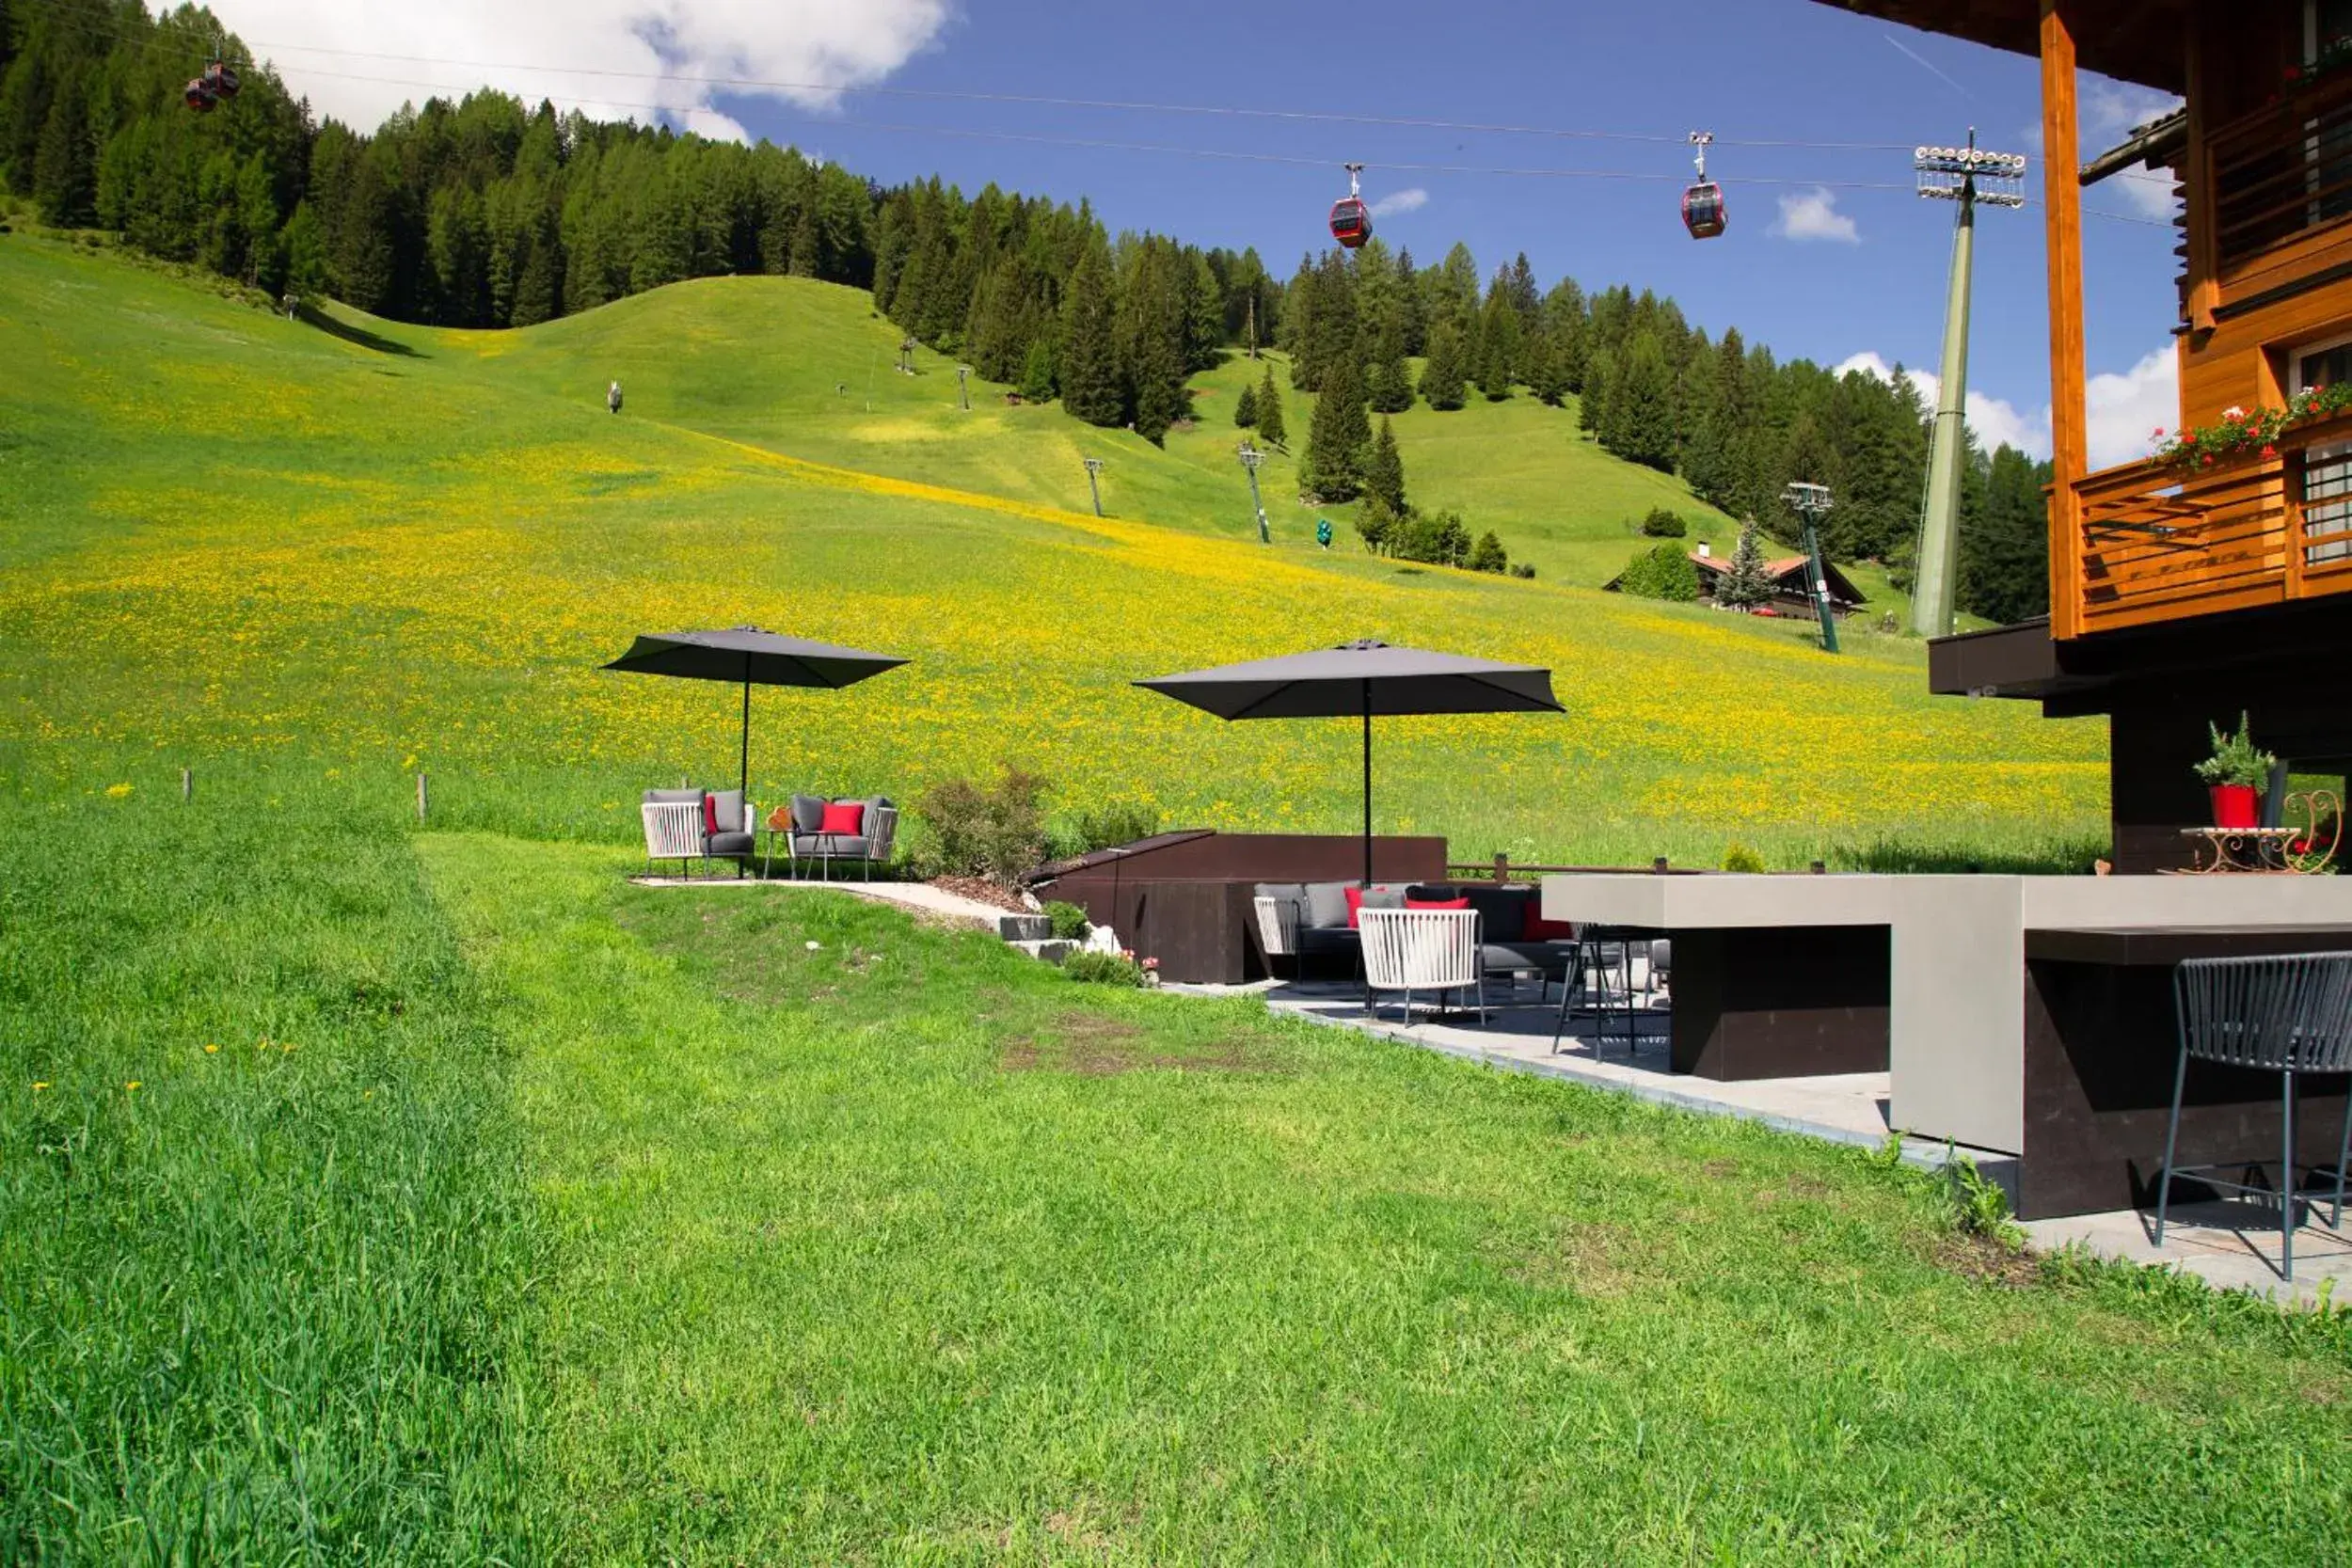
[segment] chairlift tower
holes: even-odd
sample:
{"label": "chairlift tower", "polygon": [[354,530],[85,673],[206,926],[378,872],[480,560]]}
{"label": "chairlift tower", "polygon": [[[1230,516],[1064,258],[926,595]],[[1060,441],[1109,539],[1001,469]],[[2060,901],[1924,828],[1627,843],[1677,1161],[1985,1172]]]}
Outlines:
{"label": "chairlift tower", "polygon": [[1081,459],[1088,473],[1094,514],[1100,518],[1104,515],[1099,488],[1099,473],[1105,466],[1105,460],[1089,456]]}
{"label": "chairlift tower", "polygon": [[1260,496],[1257,474],[1264,454],[1246,440],[1237,448],[1237,457],[1248,475],[1256,520],[1262,545],[1270,545],[1270,530],[1267,516]]}
{"label": "chairlift tower", "polygon": [[1973,266],[1974,212],[1979,203],[2012,209],[2024,206],[2024,156],[1979,150],[1973,127],[1965,148],[1919,147],[1914,156],[1920,198],[1954,201],[1957,213],[1938,399],[1930,457],[1928,487],[1919,535],[1913,605],[1913,629],[1924,638],[1948,635],[1953,628],[1962,466],[1965,459],[1964,414]]}
{"label": "chairlift tower", "polygon": [[961,411],[970,411],[970,404],[968,390],[968,377],[974,368],[968,364],[959,363],[956,368]]}
{"label": "chairlift tower", "polygon": [[1834,499],[1828,487],[1815,483],[1793,482],[1786,486],[1782,499],[1803,521],[1803,543],[1808,565],[1808,578],[1818,618],[1823,650],[1831,654],[1840,653],[1835,613],[1819,541],[1817,523],[1819,516],[1833,509]]}

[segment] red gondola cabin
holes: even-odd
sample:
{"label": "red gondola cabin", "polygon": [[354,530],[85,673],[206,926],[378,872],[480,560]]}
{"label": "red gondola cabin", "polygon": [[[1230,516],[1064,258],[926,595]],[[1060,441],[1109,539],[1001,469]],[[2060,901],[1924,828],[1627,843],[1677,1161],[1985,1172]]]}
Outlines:
{"label": "red gondola cabin", "polygon": [[1368,208],[1359,197],[1351,195],[1335,202],[1330,212],[1329,226],[1332,236],[1341,245],[1351,250],[1361,246],[1372,235],[1373,228]]}
{"label": "red gondola cabin", "polygon": [[213,88],[203,77],[189,80],[183,92],[187,108],[200,113],[209,112],[216,105],[217,98]]}

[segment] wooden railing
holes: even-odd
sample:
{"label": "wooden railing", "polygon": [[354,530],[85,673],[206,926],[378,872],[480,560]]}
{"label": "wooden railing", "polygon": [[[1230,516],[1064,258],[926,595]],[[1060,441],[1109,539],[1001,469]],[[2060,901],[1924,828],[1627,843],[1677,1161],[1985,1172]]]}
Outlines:
{"label": "wooden railing", "polygon": [[2312,449],[2352,441],[2352,416],[2293,430],[2280,438],[2276,456],[2249,455],[2186,471],[2150,460],[2089,475],[2075,484],[2074,603],[2055,608],[2058,636],[2072,636],[2246,609],[2324,594],[2352,592],[2352,507],[2325,505],[2327,499],[2348,500],[2330,458],[2313,469]]}

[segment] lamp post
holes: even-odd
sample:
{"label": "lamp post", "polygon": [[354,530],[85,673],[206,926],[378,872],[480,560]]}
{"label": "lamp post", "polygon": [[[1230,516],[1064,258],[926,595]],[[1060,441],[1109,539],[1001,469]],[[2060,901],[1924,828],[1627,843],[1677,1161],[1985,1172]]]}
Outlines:
{"label": "lamp post", "polygon": [[1958,530],[1962,467],[1965,451],[1964,406],[1973,269],[1974,212],[1979,203],[2013,209],[2024,205],[2023,181],[2027,162],[2023,156],[1978,150],[1973,127],[1965,148],[1916,148],[1915,165],[1921,198],[1954,201],[1958,207],[1936,410],[1914,588],[1913,628],[1923,637],[1941,637],[1952,631],[1958,557]]}
{"label": "lamp post", "polygon": [[1104,516],[1099,489],[1099,474],[1105,465],[1105,460],[1091,456],[1081,459],[1089,476],[1090,494],[1095,515],[1099,517]]}
{"label": "lamp post", "polygon": [[1264,454],[1245,440],[1237,449],[1237,457],[1248,475],[1256,521],[1262,545],[1270,544],[1270,531],[1267,517],[1260,495],[1257,474]]}
{"label": "lamp post", "polygon": [[969,411],[971,407],[968,391],[968,377],[974,368],[967,364],[959,363],[956,367],[961,405],[963,411]]}
{"label": "lamp post", "polygon": [[1839,651],[1835,614],[1818,538],[1817,518],[1833,508],[1834,502],[1829,487],[1814,483],[1792,482],[1784,490],[1783,502],[1803,518],[1803,541],[1808,563],[1809,581],[1819,622],[1824,651],[1836,655]]}

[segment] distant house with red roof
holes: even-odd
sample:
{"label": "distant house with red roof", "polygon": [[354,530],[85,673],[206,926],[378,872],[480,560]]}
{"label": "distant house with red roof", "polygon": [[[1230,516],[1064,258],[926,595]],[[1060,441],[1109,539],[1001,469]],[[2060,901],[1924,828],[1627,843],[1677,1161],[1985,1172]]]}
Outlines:
{"label": "distant house with red roof", "polygon": [[[1778,613],[1812,616],[1814,611],[1805,557],[1800,555],[1768,560],[1763,569],[1774,587],[1770,608]],[[1833,610],[1841,617],[1851,616],[1867,605],[1867,596],[1831,562],[1823,562]],[[1704,544],[1689,553],[1699,576],[1702,602],[1714,603],[1715,587],[1728,571],[1729,562],[1713,554]],[[1623,575],[1604,584],[1605,591],[1620,592]]]}

